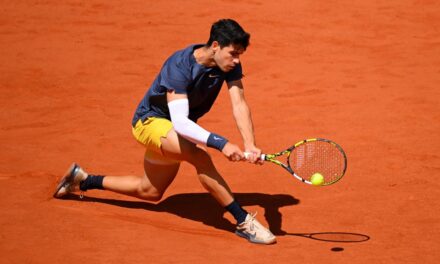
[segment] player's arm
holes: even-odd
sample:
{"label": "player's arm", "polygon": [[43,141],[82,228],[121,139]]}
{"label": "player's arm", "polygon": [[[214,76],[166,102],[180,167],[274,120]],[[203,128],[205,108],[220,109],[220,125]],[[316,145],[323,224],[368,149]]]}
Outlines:
{"label": "player's arm", "polygon": [[216,149],[220,151],[231,160],[240,160],[244,157],[242,152],[236,145],[229,143],[227,139],[217,134],[208,131],[189,119],[189,102],[186,94],[178,94],[171,90],[167,94],[167,100],[171,118],[174,129],[178,134],[192,142],[198,144],[203,144]]}
{"label": "player's arm", "polygon": [[249,157],[249,161],[254,162],[261,156],[261,150],[256,147],[253,124],[250,110],[247,103],[245,99],[243,85],[240,79],[235,81],[228,82],[229,93],[230,95],[233,113],[234,118],[243,140],[245,151],[254,154]]}

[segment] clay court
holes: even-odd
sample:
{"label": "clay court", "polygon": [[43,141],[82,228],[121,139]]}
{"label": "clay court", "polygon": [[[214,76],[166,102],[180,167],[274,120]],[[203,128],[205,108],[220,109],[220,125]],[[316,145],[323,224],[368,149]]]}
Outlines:
{"label": "clay court", "polygon": [[[360,263],[436,263],[440,257],[439,177],[440,171],[440,107],[440,5],[438,1],[289,1],[102,1],[5,1],[0,9],[0,207],[0,263]],[[277,166],[230,162],[215,150],[210,150],[217,166],[246,210],[258,213],[258,219],[270,228],[278,238],[278,244],[268,246],[251,244],[235,235],[233,221],[198,182],[194,168],[184,162],[176,179],[159,203],[151,203],[104,191],[88,191],[82,201],[77,194],[61,200],[51,198],[57,180],[74,160],[88,171],[110,175],[143,175],[143,148],[132,137],[130,124],[133,112],[166,58],[175,51],[194,43],[206,43],[212,22],[225,17],[236,19],[251,35],[251,45],[242,58],[246,98],[252,110],[258,146],[266,152],[277,152],[302,139],[316,137],[330,138],[344,147],[348,157],[348,173],[339,183],[328,187],[314,187],[301,183]],[[241,139],[233,119],[226,85],[211,112],[200,120],[201,125],[240,144]],[[330,241],[321,241],[298,234],[330,233]],[[338,241],[348,233],[356,233],[346,241]]]}

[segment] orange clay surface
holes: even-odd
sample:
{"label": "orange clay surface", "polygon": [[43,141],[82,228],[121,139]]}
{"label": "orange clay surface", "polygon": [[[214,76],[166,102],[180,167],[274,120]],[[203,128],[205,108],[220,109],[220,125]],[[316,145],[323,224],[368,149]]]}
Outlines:
{"label": "orange clay surface", "polygon": [[[391,1],[215,1],[4,1],[0,12],[0,263],[384,263],[435,263],[440,257],[439,179],[440,169],[440,116],[438,104],[440,97],[440,5],[438,1],[397,0]],[[342,145],[348,156],[348,172],[341,182],[329,187],[313,187],[301,183],[276,166],[229,162],[218,152],[209,149],[219,169],[247,211],[258,212],[258,219],[278,235],[278,244],[270,246],[254,245],[236,236],[232,219],[206,192],[197,179],[194,168],[185,163],[161,202],[155,204],[104,191],[89,191],[82,201],[77,194],[62,200],[50,198],[57,180],[74,160],[90,172],[109,175],[143,175],[143,148],[132,138],[130,125],[133,112],[164,61],[171,53],[190,44],[206,42],[212,22],[224,17],[235,18],[252,35],[250,48],[242,57],[246,97],[252,110],[258,146],[266,152],[276,152],[304,138],[321,137],[332,139]],[[225,136],[237,144],[241,141],[232,117],[228,95],[225,87],[212,111],[199,121],[202,126]],[[348,232],[368,236],[370,240],[357,243],[323,242],[291,234],[293,233]]]}

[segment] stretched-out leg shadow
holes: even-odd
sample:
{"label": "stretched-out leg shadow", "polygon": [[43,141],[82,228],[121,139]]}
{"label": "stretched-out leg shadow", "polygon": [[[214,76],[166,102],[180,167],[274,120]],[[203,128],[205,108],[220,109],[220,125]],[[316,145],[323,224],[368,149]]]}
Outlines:
{"label": "stretched-out leg shadow", "polygon": [[[225,211],[214,199],[209,193],[185,193],[170,196],[158,203],[154,204],[142,201],[128,201],[111,199],[87,197],[87,196],[82,199],[77,195],[73,194],[69,194],[66,199],[80,200],[86,202],[97,202],[104,203],[126,208],[135,209],[141,209],[156,212],[165,212],[174,214],[186,219],[203,223],[218,229],[229,231],[235,230],[235,225],[223,217]],[[276,235],[283,235],[287,233],[281,230],[282,223],[282,215],[279,210],[282,207],[299,204],[299,200],[289,195],[283,194],[244,193],[234,193],[235,199],[243,206],[259,206],[264,208],[264,216],[269,225],[270,230]]]}

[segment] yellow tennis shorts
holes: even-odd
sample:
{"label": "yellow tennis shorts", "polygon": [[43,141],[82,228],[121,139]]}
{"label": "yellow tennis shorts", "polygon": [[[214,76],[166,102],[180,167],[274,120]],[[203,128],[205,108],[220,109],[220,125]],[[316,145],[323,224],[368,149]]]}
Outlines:
{"label": "yellow tennis shorts", "polygon": [[173,127],[172,122],[164,118],[150,117],[143,122],[139,119],[133,128],[132,127],[132,132],[136,140],[146,148],[145,159],[152,163],[165,165],[170,164],[178,163],[179,161],[172,160],[165,157],[163,155],[161,148],[162,143],[161,140],[162,137],[166,137],[168,133]]}

